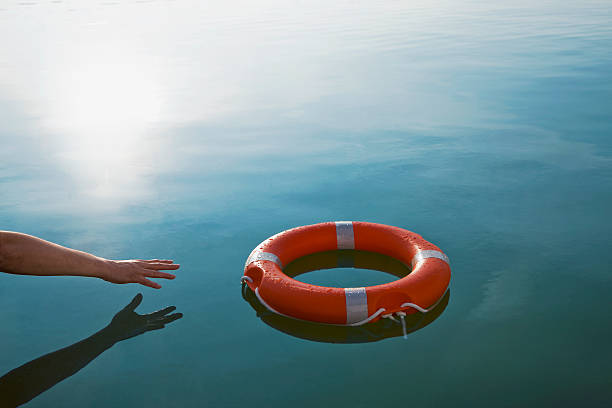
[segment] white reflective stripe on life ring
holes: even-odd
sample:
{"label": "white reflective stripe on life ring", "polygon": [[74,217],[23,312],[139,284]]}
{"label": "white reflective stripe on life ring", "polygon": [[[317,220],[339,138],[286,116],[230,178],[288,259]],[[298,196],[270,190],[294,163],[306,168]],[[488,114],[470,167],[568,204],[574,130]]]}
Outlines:
{"label": "white reflective stripe on life ring", "polygon": [[436,258],[440,259],[444,261],[450,265],[450,262],[448,256],[441,252],[436,250],[421,250],[412,258],[411,263],[411,268],[414,269],[417,264],[427,258]]}
{"label": "white reflective stripe on life ring", "polygon": [[262,260],[271,261],[275,263],[282,269],[283,267],[282,263],[279,257],[273,253],[261,251],[254,251],[248,258],[245,264],[245,268],[253,262]]}
{"label": "white reflective stripe on life ring", "polygon": [[346,308],[346,324],[353,324],[364,320],[368,318],[368,309],[366,289],[363,286],[359,288],[345,288]]}
{"label": "white reflective stripe on life ring", "polygon": [[355,249],[354,238],[354,234],[353,225],[351,221],[338,221],[334,223],[336,227],[337,245],[337,249]]}

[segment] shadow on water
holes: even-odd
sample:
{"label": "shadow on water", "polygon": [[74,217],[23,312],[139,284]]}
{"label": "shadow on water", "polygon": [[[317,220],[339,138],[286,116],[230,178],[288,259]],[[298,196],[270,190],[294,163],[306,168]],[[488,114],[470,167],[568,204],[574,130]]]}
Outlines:
{"label": "shadow on water", "polygon": [[[258,317],[266,324],[280,331],[295,337],[312,341],[332,343],[361,343],[374,342],[389,338],[403,336],[403,329],[399,322],[388,319],[381,319],[375,322],[356,327],[315,323],[286,317],[271,312],[258,300],[254,292],[247,285],[242,286],[242,296],[256,312]],[[411,272],[410,268],[394,258],[371,252],[351,250],[337,250],[313,254],[298,259],[287,265],[283,271],[288,276],[294,278],[300,275],[317,270],[344,267],[349,267],[381,271],[393,275],[398,278],[402,278]],[[406,316],[406,330],[408,334],[416,331],[430,324],[442,314],[448,304],[450,296],[450,290],[448,290],[432,311],[425,313],[418,312]]]}
{"label": "shadow on water", "polygon": [[97,357],[118,342],[137,336],[149,331],[162,329],[168,324],[182,317],[182,313],[171,313],[177,308],[170,306],[152,313],[142,315],[134,312],[142,300],[142,294],[137,294],[131,302],[116,314],[107,326],[87,338],[69,346],[42,356],[10,371],[0,378],[0,407],[5,408],[18,406],[27,402],[66,378],[71,376],[87,365]]}

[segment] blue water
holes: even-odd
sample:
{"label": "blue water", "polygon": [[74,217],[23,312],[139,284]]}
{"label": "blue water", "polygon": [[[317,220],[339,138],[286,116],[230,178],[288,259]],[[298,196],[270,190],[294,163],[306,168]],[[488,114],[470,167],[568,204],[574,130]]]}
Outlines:
{"label": "blue water", "polygon": [[[26,277],[0,274],[1,346],[0,375],[42,355],[72,344],[98,331],[139,292],[143,293],[142,314],[173,304],[185,317],[163,329],[118,343],[75,374],[34,399],[30,407],[369,406],[609,406],[612,402],[610,298],[612,251],[612,6],[609,1],[553,2],[506,1],[490,3],[473,1],[225,2],[5,2],[0,5],[0,229],[20,231],[112,259],[168,257],[182,264],[177,277],[158,291],[131,284],[118,286],[92,279]],[[399,226],[419,233],[449,254],[453,272],[448,306],[435,321],[408,336],[361,344],[328,344],[289,336],[265,324],[241,297],[239,281],[245,259],[258,243],[277,232],[300,225],[337,220],[362,220]],[[356,286],[388,281],[388,276],[365,270],[304,274],[318,284]]]}

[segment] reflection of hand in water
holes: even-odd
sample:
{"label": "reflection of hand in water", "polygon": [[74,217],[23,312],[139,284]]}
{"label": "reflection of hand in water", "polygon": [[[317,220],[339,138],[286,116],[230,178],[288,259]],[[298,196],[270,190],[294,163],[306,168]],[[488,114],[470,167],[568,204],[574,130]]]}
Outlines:
{"label": "reflection of hand in water", "polygon": [[76,373],[103,352],[118,342],[144,333],[151,330],[162,329],[165,325],[182,317],[181,313],[168,314],[176,309],[171,306],[150,314],[140,315],[134,311],[142,300],[142,295],[138,293],[129,304],[115,315],[110,324],[91,336],[72,345],[45,355],[29,362],[11,371],[0,378],[0,407],[15,407],[25,403],[64,379]]}
{"label": "reflection of hand in water", "polygon": [[109,334],[118,341],[124,340],[144,333],[151,330],[156,330],[164,328],[166,324],[170,323],[182,317],[181,313],[168,314],[176,309],[173,305],[149,314],[139,315],[134,311],[142,301],[143,296],[138,293],[129,304],[115,315],[111,322],[106,328]]}

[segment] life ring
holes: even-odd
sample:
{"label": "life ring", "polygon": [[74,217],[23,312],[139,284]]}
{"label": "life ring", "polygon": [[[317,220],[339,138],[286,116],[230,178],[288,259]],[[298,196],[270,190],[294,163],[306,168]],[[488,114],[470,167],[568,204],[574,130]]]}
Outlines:
{"label": "life ring", "polygon": [[[357,326],[378,320],[383,316],[411,314],[417,311],[425,313],[434,308],[448,289],[451,273],[448,257],[437,247],[417,234],[398,227],[366,222],[339,221],[303,226],[284,231],[265,240],[252,251],[246,262],[242,281],[248,285],[262,304],[271,311],[284,316],[314,322],[341,325]],[[351,249],[374,252],[389,256],[411,266],[413,272],[398,280],[380,285],[356,288],[337,288],[312,285],[291,278],[283,273],[282,268],[293,260],[311,254],[335,249]]]}
{"label": "life ring", "polygon": [[[259,301],[254,292],[247,286],[242,287],[242,297],[249,303],[263,323],[283,333],[305,340],[328,343],[364,343],[375,342],[390,338],[404,336],[421,329],[430,324],[442,314],[448,303],[451,291],[446,292],[442,299],[430,312],[422,314],[413,314],[405,317],[405,328],[398,320],[382,319],[357,327],[316,323],[285,317],[271,311]],[[335,250],[312,254],[300,258],[288,264],[283,270],[286,275],[292,278],[311,271],[352,266],[356,268],[377,270],[401,278],[410,273],[410,268],[393,258],[375,252]]]}

